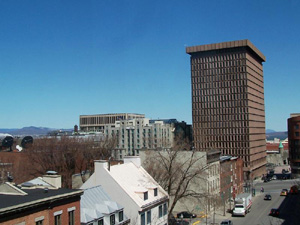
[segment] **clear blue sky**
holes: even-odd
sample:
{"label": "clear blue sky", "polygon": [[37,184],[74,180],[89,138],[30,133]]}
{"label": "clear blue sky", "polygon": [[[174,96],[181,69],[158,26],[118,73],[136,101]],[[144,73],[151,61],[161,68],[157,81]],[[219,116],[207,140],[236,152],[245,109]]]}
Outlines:
{"label": "clear blue sky", "polygon": [[42,1],[38,0],[0,0],[0,89],[1,99],[0,128],[20,128],[29,125],[56,128],[70,128],[79,123],[79,115],[126,112],[142,113],[151,118],[174,118],[191,123],[191,94],[189,56],[185,52],[185,47],[189,46],[244,39],[248,39],[268,58],[264,65],[266,122],[266,128],[282,131],[287,129],[286,121],[290,113],[300,112],[300,30],[300,2],[295,0],[207,1],[181,1],[105,0]]}

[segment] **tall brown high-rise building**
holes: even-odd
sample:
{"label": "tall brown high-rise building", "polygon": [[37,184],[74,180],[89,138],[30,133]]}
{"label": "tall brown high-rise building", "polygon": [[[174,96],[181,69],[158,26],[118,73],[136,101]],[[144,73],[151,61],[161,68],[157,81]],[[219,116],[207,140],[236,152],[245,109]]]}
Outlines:
{"label": "tall brown high-rise building", "polygon": [[265,173],[266,156],[264,94],[263,67],[262,63],[265,62],[265,56],[248,40],[235,41],[189,47],[186,48],[186,52],[190,55],[192,90],[192,108],[195,149],[199,151],[206,151],[212,149],[220,149],[224,155],[238,156],[244,160],[244,173],[247,179],[252,179]]}

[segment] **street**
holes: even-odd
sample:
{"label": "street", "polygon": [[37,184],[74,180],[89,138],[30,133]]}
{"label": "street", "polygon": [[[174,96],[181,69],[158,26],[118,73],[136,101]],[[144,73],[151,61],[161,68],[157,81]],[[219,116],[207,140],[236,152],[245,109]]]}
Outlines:
{"label": "street", "polygon": [[[234,225],[300,225],[300,194],[296,195],[280,196],[281,190],[285,188],[289,190],[292,185],[296,182],[300,183],[300,179],[296,180],[273,180],[269,182],[265,183],[258,181],[254,186],[256,190],[256,195],[253,199],[253,204],[250,213],[247,214],[246,217],[232,217],[230,213],[226,213],[224,217],[222,210],[218,210],[215,215],[215,220],[212,215],[208,218],[201,218],[193,219],[192,224],[207,224],[209,225],[214,223],[219,225],[221,221],[228,219],[232,221]],[[280,213],[279,217],[275,217],[269,216],[269,213],[272,208],[278,208]],[[264,200],[264,196],[269,193],[272,197],[272,200],[268,201]],[[261,187],[264,187],[264,193],[260,192]]]}
{"label": "street", "polygon": [[[280,196],[280,193],[283,188],[289,189],[294,183],[295,185],[295,180],[274,180],[267,183],[259,183],[255,185],[256,192],[256,196],[253,200],[253,204],[251,210],[251,212],[244,217],[234,217],[228,218],[233,221],[233,224],[238,225],[265,225],[296,224],[300,224],[299,211],[299,207],[300,205],[299,200],[299,196],[297,195]],[[269,215],[271,208],[278,208],[280,213],[279,217],[273,217]],[[273,200],[269,201],[264,200],[265,194],[270,194]],[[264,186],[264,193],[260,193],[260,188]]]}

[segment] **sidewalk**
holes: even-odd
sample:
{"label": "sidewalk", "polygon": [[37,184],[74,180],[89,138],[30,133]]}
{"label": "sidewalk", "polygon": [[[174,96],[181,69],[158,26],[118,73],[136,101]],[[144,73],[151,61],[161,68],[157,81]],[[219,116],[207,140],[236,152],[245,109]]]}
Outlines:
{"label": "sidewalk", "polygon": [[[225,217],[224,214],[224,207],[221,207],[214,212],[210,212],[212,213],[208,215],[207,222],[208,225],[215,224],[219,224],[224,220],[228,219],[230,220],[232,216],[232,214],[228,212],[229,210],[229,204],[226,204],[225,207]],[[206,224],[206,218],[204,218],[201,224]],[[232,209],[233,207],[233,202],[231,205]]]}

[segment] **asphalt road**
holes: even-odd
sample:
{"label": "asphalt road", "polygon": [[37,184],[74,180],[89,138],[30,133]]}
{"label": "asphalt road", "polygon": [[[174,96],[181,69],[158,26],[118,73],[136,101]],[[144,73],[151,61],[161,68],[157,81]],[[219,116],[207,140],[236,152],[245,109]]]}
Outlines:
{"label": "asphalt road", "polygon": [[[234,225],[290,225],[300,225],[300,195],[290,195],[286,197],[280,195],[281,190],[284,188],[289,189],[294,183],[295,185],[295,180],[274,180],[267,183],[260,183],[255,185],[256,192],[256,196],[253,203],[252,207],[251,212],[244,217],[230,217]],[[279,208],[280,214],[279,218],[273,217],[268,215],[271,209],[272,208]],[[271,194],[272,198],[271,202],[263,199],[265,194]],[[260,194],[260,189],[263,185],[265,192]]]}

